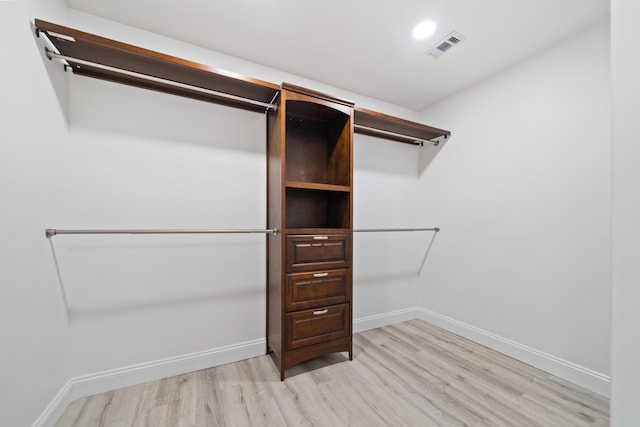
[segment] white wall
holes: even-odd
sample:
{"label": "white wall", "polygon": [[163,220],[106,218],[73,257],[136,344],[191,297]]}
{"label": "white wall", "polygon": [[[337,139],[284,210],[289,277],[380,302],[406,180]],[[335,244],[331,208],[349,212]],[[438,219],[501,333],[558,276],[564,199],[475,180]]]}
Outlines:
{"label": "white wall", "polygon": [[[59,216],[55,222],[58,228],[265,228],[265,121],[262,115],[91,79],[75,78],[70,81],[70,139],[61,186]],[[79,376],[114,368],[254,340],[265,336],[265,268],[264,235],[236,236],[120,236],[58,236],[53,240],[70,304],[72,342],[71,375]]]}
{"label": "white wall", "polygon": [[[354,327],[356,331],[379,325],[374,320],[376,315],[394,313],[396,321],[415,317],[414,309],[418,306],[418,273],[421,267],[421,250],[433,233],[395,233],[355,233],[353,269],[354,279]],[[418,161],[421,148],[414,146],[356,134],[354,146],[354,229],[428,227],[421,218],[416,197],[418,189]],[[388,317],[382,320],[382,324],[389,322]]]}
{"label": "white wall", "polygon": [[[0,222],[3,228],[0,243],[0,397],[0,426],[25,426],[31,424],[47,406],[69,379],[67,364],[69,338],[67,322],[48,241],[44,236],[44,229],[53,216],[60,168],[60,146],[65,144],[67,128],[64,112],[66,102],[64,94],[66,77],[60,69],[50,74],[46,71],[46,61],[30,27],[34,9],[50,19],[64,19],[65,8],[62,1],[0,1],[0,47],[4,55],[0,85],[0,193],[1,197]],[[54,88],[55,83],[63,95],[60,99]]]}
{"label": "white wall", "polygon": [[[2,286],[3,345],[1,425],[51,425],[71,397],[203,367],[208,363],[264,353],[265,307],[265,236],[56,236],[50,240],[44,239],[44,228],[263,228],[265,223],[265,118],[258,114],[62,73],[62,65],[42,56],[43,41],[35,42],[28,23],[37,17],[271,81],[288,81],[357,101],[359,105],[416,120],[418,113],[291,75],[70,10],[64,4],[28,2],[1,2],[3,41],[17,41],[6,48],[20,66],[10,67],[2,80],[2,116],[11,118],[3,128],[2,169],[3,222],[9,226],[1,246],[3,260]],[[408,201],[418,179],[416,148],[359,135],[356,142],[356,226],[399,226],[416,205]],[[412,308],[416,300],[416,263],[391,262],[396,252],[372,251],[370,259],[356,258],[355,265],[375,260],[376,270],[356,268],[356,315],[366,319]],[[355,244],[370,247],[372,236],[365,236]],[[398,202],[394,206],[381,203],[386,194]],[[375,278],[378,274],[388,279],[384,284]],[[398,295],[397,285],[409,291]]]}
{"label": "white wall", "polygon": [[640,3],[632,0],[613,0],[612,5],[611,21],[612,29],[613,124],[613,328],[612,337],[612,390],[611,413],[613,426],[640,426],[640,414],[638,410],[638,385],[640,381],[640,367],[638,363],[640,352],[640,288],[638,284],[640,276],[640,230],[638,218],[640,218],[640,169],[638,165],[640,150],[638,139],[640,132],[640,121],[637,116],[640,109],[640,63],[636,41],[640,35],[637,19],[640,13]]}
{"label": "white wall", "polygon": [[420,197],[425,217],[443,229],[437,236],[421,277],[422,303],[431,318],[546,369],[559,368],[555,372],[608,395],[610,363],[611,290],[610,188],[611,184],[609,34],[608,24],[604,22],[444,101],[423,112],[422,120],[454,131],[450,140],[442,146],[436,160],[428,164],[429,155],[422,159]]}

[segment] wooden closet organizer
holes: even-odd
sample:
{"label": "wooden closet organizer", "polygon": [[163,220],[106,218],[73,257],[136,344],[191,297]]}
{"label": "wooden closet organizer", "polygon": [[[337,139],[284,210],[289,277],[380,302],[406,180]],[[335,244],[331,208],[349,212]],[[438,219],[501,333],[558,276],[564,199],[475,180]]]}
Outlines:
{"label": "wooden closet organizer", "polygon": [[45,34],[58,52],[46,49],[48,58],[64,60],[73,73],[254,111],[267,113],[267,227],[278,232],[267,236],[267,352],[272,355],[283,381],[286,369],[315,357],[334,352],[347,352],[352,360],[352,269],[353,203],[353,133],[358,132],[410,144],[438,143],[437,138],[449,138],[450,132],[358,107],[351,102],[287,83],[280,85],[240,75],[37,19],[35,23],[37,35]]}

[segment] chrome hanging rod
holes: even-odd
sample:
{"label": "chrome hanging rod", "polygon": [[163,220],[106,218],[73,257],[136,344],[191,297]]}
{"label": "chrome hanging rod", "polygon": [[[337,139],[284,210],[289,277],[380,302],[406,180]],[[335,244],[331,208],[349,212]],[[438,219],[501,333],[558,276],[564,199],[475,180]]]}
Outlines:
{"label": "chrome hanging rod", "polygon": [[63,234],[85,235],[90,234],[270,234],[277,235],[278,229],[109,229],[73,230],[51,229],[46,229],[45,234],[48,239],[56,235]]}
{"label": "chrome hanging rod", "polygon": [[76,58],[60,54],[45,47],[45,53],[50,60],[55,59],[59,59],[108,71],[167,85],[215,96],[262,107],[276,111],[278,107],[276,104],[264,102],[229,94],[200,87],[140,73],[97,63]]}
{"label": "chrome hanging rod", "polygon": [[430,231],[439,232],[441,228],[437,227],[433,227],[431,228],[400,228],[378,229],[354,229],[353,232],[403,232],[424,231]]}
{"label": "chrome hanging rod", "polygon": [[355,124],[354,125],[354,129],[373,133],[383,135],[395,137],[403,139],[408,143],[415,145],[422,146],[426,143],[432,143],[435,147],[439,145],[440,141],[418,138],[403,134],[388,131],[371,127]]}

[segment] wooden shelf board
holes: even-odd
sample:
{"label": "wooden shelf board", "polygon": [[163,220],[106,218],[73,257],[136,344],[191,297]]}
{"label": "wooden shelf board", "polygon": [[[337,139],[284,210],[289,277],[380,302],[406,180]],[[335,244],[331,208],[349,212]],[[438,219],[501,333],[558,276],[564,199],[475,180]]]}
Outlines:
{"label": "wooden shelf board", "polygon": [[[371,128],[379,129],[383,131],[401,134],[406,136],[423,140],[432,140],[436,138],[443,137],[448,138],[451,132],[433,127],[377,112],[356,106],[354,109],[354,124]],[[371,135],[403,142],[407,142],[407,138],[398,138],[388,135],[379,135],[374,132],[355,128],[355,132],[365,134]]]}
{"label": "wooden shelf board", "polygon": [[289,235],[298,235],[321,234],[340,234],[351,233],[353,229],[347,228],[318,228],[320,227],[313,228],[305,227],[303,228],[285,228],[284,234]]}
{"label": "wooden shelf board", "polygon": [[[62,55],[164,79],[262,102],[269,104],[280,89],[279,85],[259,80],[194,62],[138,47],[59,25],[36,19],[35,24],[36,28],[47,33],[50,40]],[[178,88],[165,84],[146,80],[69,61],[74,73],[168,93],[237,107],[257,111],[265,111],[264,107],[249,104],[187,89]],[[57,38],[56,33],[64,36]]]}
{"label": "wooden shelf board", "polygon": [[348,193],[352,190],[349,186],[329,184],[317,183],[312,183],[296,181],[286,181],[285,186],[288,188],[304,189],[311,190],[329,191],[340,192],[344,192]]}

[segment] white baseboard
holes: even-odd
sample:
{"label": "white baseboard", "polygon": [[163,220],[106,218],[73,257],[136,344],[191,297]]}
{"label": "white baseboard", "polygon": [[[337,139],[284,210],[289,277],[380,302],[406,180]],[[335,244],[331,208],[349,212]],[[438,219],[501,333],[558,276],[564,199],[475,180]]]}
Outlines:
{"label": "white baseboard", "polygon": [[73,399],[105,392],[116,389],[208,368],[265,354],[266,350],[266,339],[256,340],[218,348],[169,358],[139,364],[74,378],[72,380],[72,395]]}
{"label": "white baseboard", "polygon": [[153,361],[73,378],[68,381],[37,420],[33,423],[32,427],[53,427],[68,405],[75,399],[147,382],[247,359],[266,354],[266,339],[256,340],[180,356]]}
{"label": "white baseboard", "polygon": [[[75,399],[147,382],[247,359],[265,354],[266,348],[266,339],[260,339],[252,341],[218,348],[195,353],[138,364],[77,377],[70,379],[31,427],[53,427],[68,405]],[[359,332],[417,318],[419,314],[420,307],[415,307],[362,318],[354,320],[354,332]]]}
{"label": "white baseboard", "polygon": [[[53,427],[70,402],[78,398],[105,392],[116,389],[234,362],[265,354],[266,346],[265,338],[256,340],[180,356],[153,361],[73,378],[66,383],[31,427]],[[611,381],[610,377],[573,363],[456,320],[421,307],[413,307],[405,309],[355,319],[353,323],[354,333],[385,326],[417,318],[421,319],[557,376],[609,398]]]}
{"label": "white baseboard", "polygon": [[516,342],[429,310],[423,308],[419,308],[417,317],[428,322],[490,348],[506,355],[571,382],[603,396],[610,398],[611,378],[606,375]]}
{"label": "white baseboard", "polygon": [[64,411],[72,400],[70,391],[72,386],[70,379],[60,390],[34,423],[33,422],[32,427],[53,427]]}
{"label": "white baseboard", "polygon": [[419,317],[422,309],[419,306],[405,309],[355,319],[353,323],[353,332],[356,333],[405,321],[414,319]]}

